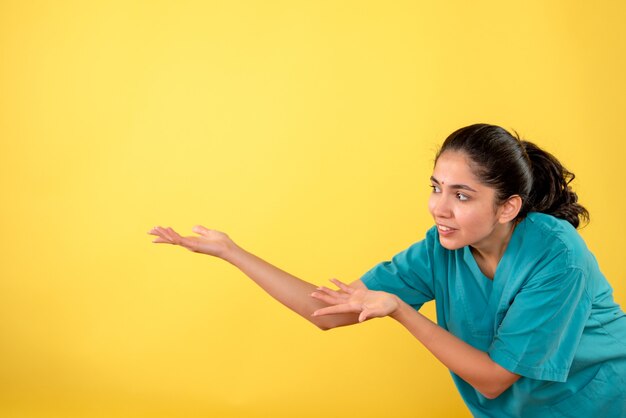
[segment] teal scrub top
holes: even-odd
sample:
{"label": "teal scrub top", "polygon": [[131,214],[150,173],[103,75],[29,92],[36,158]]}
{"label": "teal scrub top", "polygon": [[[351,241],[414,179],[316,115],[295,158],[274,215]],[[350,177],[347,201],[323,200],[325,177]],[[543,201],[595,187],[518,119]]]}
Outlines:
{"label": "teal scrub top", "polygon": [[392,261],[380,263],[361,278],[368,289],[394,293],[417,310],[427,301],[436,300],[437,324],[474,347],[488,353],[492,360],[508,370],[523,376],[496,399],[487,399],[457,375],[452,376],[467,406],[475,417],[626,417],[626,316],[613,299],[611,287],[599,269],[597,262],[574,227],[566,221],[542,213],[531,213],[516,226],[492,281],[482,273],[468,247],[450,251],[440,245],[436,227],[431,228],[424,239],[393,257]]}

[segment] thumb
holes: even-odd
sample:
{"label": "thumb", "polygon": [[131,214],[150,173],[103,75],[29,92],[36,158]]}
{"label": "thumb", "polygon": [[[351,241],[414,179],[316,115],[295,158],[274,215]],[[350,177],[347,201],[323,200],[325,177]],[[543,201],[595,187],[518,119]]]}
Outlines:
{"label": "thumb", "polygon": [[368,319],[368,315],[369,316],[371,312],[370,313],[368,309],[364,309],[359,315],[358,320],[360,323],[363,322]]}
{"label": "thumb", "polygon": [[210,230],[201,225],[197,225],[192,228],[192,231],[200,235],[207,236],[205,235],[209,234]]}

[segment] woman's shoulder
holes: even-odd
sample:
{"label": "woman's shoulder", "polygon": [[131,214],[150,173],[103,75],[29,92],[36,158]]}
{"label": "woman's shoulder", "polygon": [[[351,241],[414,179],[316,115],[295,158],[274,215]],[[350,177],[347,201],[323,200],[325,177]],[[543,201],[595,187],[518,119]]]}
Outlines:
{"label": "woman's shoulder", "polygon": [[581,267],[585,265],[584,261],[590,253],[584,241],[574,226],[565,220],[557,218],[551,215],[531,211],[519,226],[522,226],[522,248],[526,251],[533,253],[540,253],[545,257],[552,256],[558,258],[563,267]]}
{"label": "woman's shoulder", "polygon": [[540,236],[548,236],[563,242],[566,246],[577,241],[582,240],[575,227],[567,221],[548,214],[536,212],[529,213],[524,221],[530,226],[529,230],[534,233]]}

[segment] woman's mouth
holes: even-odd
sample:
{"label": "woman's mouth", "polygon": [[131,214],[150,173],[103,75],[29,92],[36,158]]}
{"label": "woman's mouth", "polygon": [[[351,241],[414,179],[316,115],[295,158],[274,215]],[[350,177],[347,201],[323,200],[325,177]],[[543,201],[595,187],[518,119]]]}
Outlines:
{"label": "woman's mouth", "polygon": [[444,225],[441,225],[437,224],[437,228],[439,233],[442,235],[448,235],[457,230]]}

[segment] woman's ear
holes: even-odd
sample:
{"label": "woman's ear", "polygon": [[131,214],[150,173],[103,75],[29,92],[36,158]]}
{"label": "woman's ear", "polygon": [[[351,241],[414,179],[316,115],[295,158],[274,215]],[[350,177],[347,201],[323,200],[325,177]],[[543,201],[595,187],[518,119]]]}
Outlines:
{"label": "woman's ear", "polygon": [[515,219],[519,213],[521,209],[523,201],[519,195],[514,195],[509,197],[505,202],[500,205],[499,214],[499,222],[503,224],[511,221]]}

